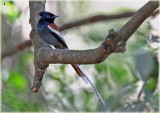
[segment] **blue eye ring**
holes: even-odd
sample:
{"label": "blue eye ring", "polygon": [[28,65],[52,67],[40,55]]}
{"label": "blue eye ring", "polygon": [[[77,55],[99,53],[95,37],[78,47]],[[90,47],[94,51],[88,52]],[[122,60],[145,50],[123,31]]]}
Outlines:
{"label": "blue eye ring", "polygon": [[51,18],[50,15],[47,15],[47,18]]}

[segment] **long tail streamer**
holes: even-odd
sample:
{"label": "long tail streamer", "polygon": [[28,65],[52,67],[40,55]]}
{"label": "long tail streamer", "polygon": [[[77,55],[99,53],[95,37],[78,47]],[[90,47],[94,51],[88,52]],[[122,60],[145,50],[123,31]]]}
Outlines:
{"label": "long tail streamer", "polygon": [[[77,64],[73,66],[74,65],[72,65],[74,68],[75,70],[75,66],[77,70],[81,72],[79,72],[81,78],[82,78],[84,82],[88,84],[89,83],[92,87],[97,97],[101,104],[101,106],[102,112],[106,112],[109,113],[109,111],[105,103],[100,94],[94,85],[89,79],[86,75]],[[77,72],[77,71],[76,70],[76,72]]]}
{"label": "long tail streamer", "polygon": [[84,73],[83,72],[84,77],[83,75],[83,81],[85,78],[85,82],[87,79],[87,81],[92,87],[97,97],[101,104],[101,108],[103,112],[108,112],[109,113],[109,110],[108,110],[106,105],[99,92],[94,85]]}

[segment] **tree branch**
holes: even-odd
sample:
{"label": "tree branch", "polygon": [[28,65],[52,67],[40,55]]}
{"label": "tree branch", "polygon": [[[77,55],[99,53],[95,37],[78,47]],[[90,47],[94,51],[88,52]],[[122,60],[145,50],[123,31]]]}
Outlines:
{"label": "tree branch", "polygon": [[[115,19],[119,19],[128,17],[133,16],[133,14],[136,12],[126,12],[124,13],[112,15],[99,15],[93,16],[83,19],[81,19],[81,20],[68,23],[61,26],[60,25],[60,29],[61,31],[75,27],[77,27],[83,25],[89,24],[97,22],[110,20]],[[8,48],[2,52],[2,56],[1,60],[2,59],[5,57],[10,56],[25,49],[26,48],[32,46],[32,44],[31,40],[26,40],[28,41],[25,41],[16,45],[15,47],[11,47],[9,50]]]}
{"label": "tree branch", "polygon": [[77,51],[75,50],[71,50],[53,49],[47,46],[48,47],[42,47],[45,43],[41,40],[40,39],[35,31],[36,25],[38,18],[38,12],[44,10],[45,4],[46,3],[40,2],[36,2],[30,1],[29,3],[31,12],[30,10],[31,22],[32,30],[30,34],[30,36],[34,46],[34,52],[35,58],[34,62],[35,68],[35,75],[34,79],[33,86],[31,89],[32,92],[38,92],[38,91],[40,87],[44,72],[50,63],[77,64],[88,64],[99,63],[101,62],[107,57],[111,54],[117,52],[124,52],[125,50],[125,44],[126,42],[129,38],[135,31],[144,21],[146,18],[150,16],[155,9],[159,6],[159,2],[150,1],[139,10],[118,32],[113,31],[115,30],[110,30],[108,35],[105,40],[98,48],[94,49]]}
{"label": "tree branch", "polygon": [[110,30],[109,34],[106,39],[101,45],[99,48],[88,50],[74,51],[76,50],[65,50],[57,49],[57,50],[50,48],[44,47],[39,50],[36,58],[37,58],[40,63],[48,63],[48,64],[52,63],[75,64],[90,64],[102,62],[104,59],[112,53],[117,52],[124,52],[125,50],[125,48],[124,47],[126,42],[129,38],[144,21],[148,17],[150,16],[155,9],[159,6],[158,2],[151,1],[144,5],[128,22],[117,32],[112,31],[114,30]]}
{"label": "tree branch", "polygon": [[[85,18],[81,20],[73,22],[68,23],[61,26],[60,25],[60,30],[62,31],[68,29],[70,29],[74,27],[78,27],[84,25],[98,22],[103,21],[107,21],[115,19],[118,19],[130,17],[134,15],[136,13],[134,12],[124,12],[124,13],[112,15],[97,15]],[[16,53],[24,50],[24,49],[29,47],[33,45],[32,44],[31,40],[27,40],[23,42],[16,45],[17,46],[11,47],[9,50],[8,48],[2,52],[2,56],[1,59],[3,59],[5,57],[10,56]],[[154,16],[158,14],[159,12],[159,10],[157,10],[153,12],[151,16]]]}
{"label": "tree branch", "polygon": [[119,40],[120,42],[122,41],[118,38],[117,33],[115,33],[112,29],[111,31],[110,29],[109,34],[106,39],[101,45],[101,46],[95,49],[83,50],[70,50],[58,49],[54,49],[47,47],[42,47],[38,52],[36,58],[38,63],[41,64],[49,64],[53,63],[53,64],[57,63],[70,64],[88,64],[99,63],[101,62],[108,56],[113,52],[124,52],[125,50],[124,45],[123,43],[119,43],[118,47],[117,44]]}
{"label": "tree branch", "polygon": [[73,64],[90,64],[99,63],[103,61],[111,54],[117,52],[124,52],[125,50],[125,44],[126,42],[129,38],[144,21],[144,20],[148,18],[157,7],[158,9],[159,3],[160,2],[158,2],[151,1],[146,4],[139,10],[137,12],[118,32],[114,32],[114,30],[110,30],[108,35],[105,40],[99,47],[95,49],[85,50],[75,51],[77,50],[67,50],[57,49],[53,49],[49,47],[43,47],[39,48],[35,57],[35,61],[36,67],[35,65],[36,70],[35,77],[32,89],[33,92],[37,92],[39,90],[42,78],[46,68],[50,63],[54,63]]}
{"label": "tree branch", "polygon": [[129,39],[129,38],[136,30],[144,21],[144,20],[150,16],[153,12],[155,9],[159,7],[159,2],[157,1],[151,1],[149,2],[142,7],[127,23],[120,29],[119,33],[123,40],[125,40],[125,41]]}
{"label": "tree branch", "polygon": [[[45,44],[39,37],[36,31],[36,25],[39,19],[39,12],[44,11],[45,9],[45,1],[29,1],[30,13],[30,21],[32,29],[30,33],[30,38],[33,44],[34,48],[34,56],[36,56],[37,52],[41,47],[41,46]],[[36,90],[40,88],[42,79],[45,71],[48,66],[48,64],[42,64],[44,65],[37,64],[36,59],[36,58],[34,59],[35,73],[33,85],[34,87],[31,88],[31,91],[36,92],[38,91]]]}
{"label": "tree branch", "polygon": [[8,48],[2,52],[2,54],[1,58],[3,59],[4,57],[11,56],[11,55],[23,50],[28,47],[32,46],[31,40],[27,40],[23,42],[18,44],[18,45],[15,46],[9,49]]}
{"label": "tree branch", "polygon": [[93,23],[101,21],[107,21],[117,19],[125,18],[133,16],[135,13],[136,12],[126,12],[124,13],[117,14],[111,15],[98,15],[85,18],[77,21],[71,22],[61,26],[60,29],[63,30],[69,29],[75,27],[79,26]]}

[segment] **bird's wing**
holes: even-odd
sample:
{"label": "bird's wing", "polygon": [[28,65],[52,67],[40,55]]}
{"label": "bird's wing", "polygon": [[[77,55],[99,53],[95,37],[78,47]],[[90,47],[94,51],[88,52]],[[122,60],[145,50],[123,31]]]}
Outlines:
{"label": "bird's wing", "polygon": [[57,25],[55,23],[51,23],[48,25],[59,32],[61,32]]}
{"label": "bird's wing", "polygon": [[[65,48],[69,48],[68,47],[65,41],[63,36],[62,35],[59,31],[55,30],[55,28],[54,24],[49,24],[48,27],[51,33]],[[54,27],[53,28],[53,26],[54,26]]]}

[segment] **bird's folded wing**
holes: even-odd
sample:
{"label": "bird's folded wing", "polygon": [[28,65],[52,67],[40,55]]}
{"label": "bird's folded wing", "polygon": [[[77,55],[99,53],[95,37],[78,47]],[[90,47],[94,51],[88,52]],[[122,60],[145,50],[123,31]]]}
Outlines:
{"label": "bird's folded wing", "polygon": [[60,32],[59,32],[53,28],[52,27],[51,25],[48,25],[48,27],[51,33],[65,48],[69,48],[68,47],[65,41],[63,36],[62,36]]}

